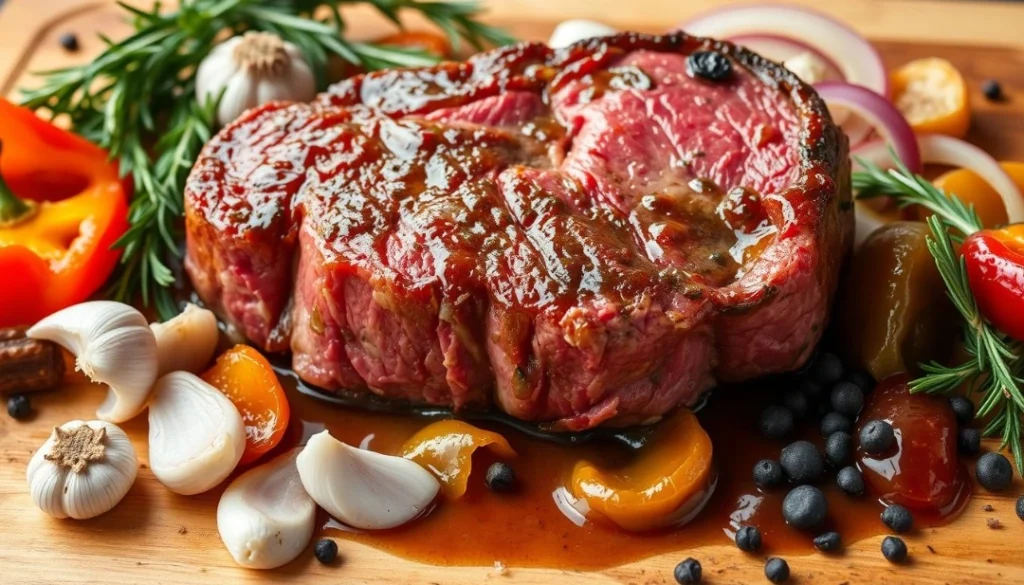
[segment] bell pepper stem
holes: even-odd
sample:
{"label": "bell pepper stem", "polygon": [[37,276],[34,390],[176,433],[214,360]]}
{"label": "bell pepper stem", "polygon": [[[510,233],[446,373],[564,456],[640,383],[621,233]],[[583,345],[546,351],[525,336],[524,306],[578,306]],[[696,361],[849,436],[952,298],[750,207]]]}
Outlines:
{"label": "bell pepper stem", "polygon": [[[17,197],[11,190],[4,180],[2,174],[0,174],[0,225],[13,224],[24,218],[33,212],[33,206],[29,203]],[[0,154],[2,156],[3,144],[0,140]]]}

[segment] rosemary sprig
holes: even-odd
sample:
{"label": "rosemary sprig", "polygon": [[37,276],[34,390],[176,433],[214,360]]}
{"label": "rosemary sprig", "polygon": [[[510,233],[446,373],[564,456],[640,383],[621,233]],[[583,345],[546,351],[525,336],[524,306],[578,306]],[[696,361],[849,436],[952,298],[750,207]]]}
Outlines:
{"label": "rosemary sprig", "polygon": [[1000,332],[983,318],[970,288],[964,259],[954,247],[954,242],[959,242],[983,227],[972,205],[966,205],[954,194],[947,194],[909,170],[897,160],[897,168],[886,171],[859,160],[864,169],[853,174],[853,184],[860,198],[891,196],[900,206],[921,205],[934,213],[927,219],[931,234],[927,239],[927,245],[946,287],[948,296],[964,320],[965,348],[972,359],[953,368],[934,362],[921,365],[925,375],[912,381],[910,387],[913,392],[949,393],[965,385],[982,396],[976,417],[991,417],[983,432],[987,436],[1002,436],[1002,448],[1009,446],[1016,461],[1018,472],[1024,475],[1024,446],[1021,433],[1022,417],[1024,410],[1021,371],[1024,367],[1021,345]]}
{"label": "rosemary sprig", "polygon": [[42,72],[42,87],[24,92],[23,103],[32,109],[46,109],[54,116],[66,116],[75,131],[108,150],[119,161],[122,174],[132,177],[136,191],[130,210],[130,228],[116,245],[123,249],[122,263],[110,292],[119,300],[153,302],[163,318],[177,313],[169,288],[177,278],[169,262],[179,251],[183,183],[199,152],[214,130],[215,103],[203,108],[194,101],[196,68],[213,47],[227,35],[253,30],[273,32],[300,48],[318,76],[321,87],[326,86],[326,64],[333,55],[369,70],[398,66],[422,66],[437,60],[422,52],[346,40],[342,6],[366,3],[400,26],[402,12],[419,12],[448,35],[454,47],[462,37],[478,48],[485,44],[505,44],[513,40],[499,29],[478,22],[480,7],[473,1],[383,0],[183,0],[175,11],[164,11],[159,2],[149,11],[118,2],[134,23],[134,34],[117,42],[103,37],[107,47],[96,59],[85,65]]}

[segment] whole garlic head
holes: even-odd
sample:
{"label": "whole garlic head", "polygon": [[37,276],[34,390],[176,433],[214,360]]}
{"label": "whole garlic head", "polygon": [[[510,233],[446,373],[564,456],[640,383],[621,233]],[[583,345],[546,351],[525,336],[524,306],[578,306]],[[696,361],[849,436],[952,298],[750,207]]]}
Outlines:
{"label": "whole garlic head", "polygon": [[129,420],[144,408],[157,374],[158,362],[156,339],[145,318],[138,310],[126,304],[109,301],[91,301],[68,307],[45,318],[29,329],[26,334],[30,338],[48,340],[59,344],[76,356],[76,367],[93,381],[107,385],[110,390],[95,415],[103,421],[119,423]]}
{"label": "whole garlic head", "polygon": [[124,497],[134,482],[138,468],[136,453],[127,435],[118,427],[107,422],[74,420],[55,428],[49,439],[38,449],[29,462],[26,475],[33,501],[44,512],[56,518],[88,519],[109,511]]}
{"label": "whole garlic head", "polygon": [[189,495],[202,493],[221,483],[236,467],[244,452],[246,437],[243,421],[236,407],[225,395],[193,374],[179,371],[164,376],[156,383],[149,409],[149,464],[157,479],[176,494]]}
{"label": "whole garlic head", "polygon": [[230,38],[213,49],[201,63],[196,73],[196,98],[202,104],[223,94],[217,110],[217,120],[223,126],[238,118],[245,110],[276,100],[309,101],[315,96],[316,82],[312,70],[299,49],[276,35],[264,32],[249,31],[243,35]]}
{"label": "whole garlic head", "polygon": [[315,527],[316,505],[302,485],[295,462],[299,447],[239,476],[230,484],[221,497],[217,511],[217,527],[222,540],[235,561],[241,566],[257,569],[272,569],[288,563],[301,553],[309,542]]}

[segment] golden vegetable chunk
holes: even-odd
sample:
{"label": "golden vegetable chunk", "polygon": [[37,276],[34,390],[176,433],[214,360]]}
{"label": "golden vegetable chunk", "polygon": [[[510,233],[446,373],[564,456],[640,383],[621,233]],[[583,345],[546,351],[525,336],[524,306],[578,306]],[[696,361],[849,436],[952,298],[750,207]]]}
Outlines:
{"label": "golden vegetable chunk", "polygon": [[712,458],[713,451],[711,440],[691,411],[683,410],[664,422],[650,442],[642,448],[634,461],[624,467],[612,470],[605,470],[588,461],[577,462],[572,474],[570,488],[576,498],[585,500],[590,508],[621,527],[633,531],[643,531],[682,523],[706,501],[714,487],[715,475]]}
{"label": "golden vegetable chunk", "polygon": [[414,461],[434,474],[441,483],[441,493],[449,499],[459,499],[466,491],[472,466],[472,455],[479,448],[487,447],[503,458],[511,458],[517,455],[504,437],[497,433],[484,430],[458,420],[443,420],[427,426],[408,439],[402,449],[402,456]]}
{"label": "golden vegetable chunk", "polygon": [[945,287],[926,244],[929,228],[925,223],[898,221],[879,227],[857,250],[839,298],[836,314],[839,338],[837,345],[843,349],[850,363],[866,368],[878,381],[901,371],[919,372],[919,363],[947,358],[955,345],[958,320],[945,292]]}

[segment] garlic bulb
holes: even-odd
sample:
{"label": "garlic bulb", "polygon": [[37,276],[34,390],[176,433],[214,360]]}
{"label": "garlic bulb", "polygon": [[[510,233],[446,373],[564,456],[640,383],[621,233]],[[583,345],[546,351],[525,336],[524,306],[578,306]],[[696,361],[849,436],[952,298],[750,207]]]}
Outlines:
{"label": "garlic bulb", "polygon": [[563,48],[580,41],[595,37],[609,36],[618,33],[616,29],[602,23],[586,20],[576,19],[563,22],[557,25],[548,41],[548,45],[553,48]]}
{"label": "garlic bulb", "polygon": [[108,385],[109,391],[95,415],[103,421],[118,423],[129,420],[143,409],[157,374],[158,363],[156,339],[143,315],[131,306],[111,301],[92,301],[68,307],[45,318],[27,331],[27,337],[52,341],[64,347],[76,356],[76,367],[93,381]]}
{"label": "garlic bulb", "polygon": [[33,501],[44,512],[56,518],[88,519],[109,511],[124,497],[134,482],[138,468],[136,453],[127,435],[118,427],[107,422],[74,420],[54,428],[50,438],[38,449],[29,462],[26,475]]}
{"label": "garlic bulb", "polygon": [[222,95],[217,112],[217,120],[222,126],[232,122],[246,110],[275,100],[309,101],[315,96],[316,82],[312,70],[297,47],[270,33],[250,31],[241,36],[232,37],[214,48],[201,63],[196,73],[196,98],[203,104]]}
{"label": "garlic bulb", "polygon": [[235,561],[241,566],[257,569],[276,568],[293,560],[303,551],[310,540],[314,529],[316,506],[302,485],[295,462],[301,448],[297,448],[245,473],[231,483],[221,497],[217,511],[217,526],[222,540]]}
{"label": "garlic bulb", "polygon": [[149,464],[156,478],[172,491],[185,495],[202,493],[221,483],[237,465],[244,451],[246,440],[245,430],[241,416],[235,406],[225,395],[196,376],[186,372],[174,372],[157,380],[149,410]]}
{"label": "garlic bulb", "polygon": [[213,312],[189,303],[181,314],[163,323],[154,323],[150,325],[156,339],[159,368],[157,372],[159,376],[175,371],[185,371],[197,373],[209,364],[216,349],[219,336],[219,331],[216,317]]}
{"label": "garlic bulb", "polygon": [[332,438],[327,430],[311,437],[297,459],[297,467],[303,485],[310,496],[332,516],[350,526],[363,529],[384,529],[399,526],[421,515],[435,498],[440,486],[434,476],[414,462],[407,459],[354,448]]}

